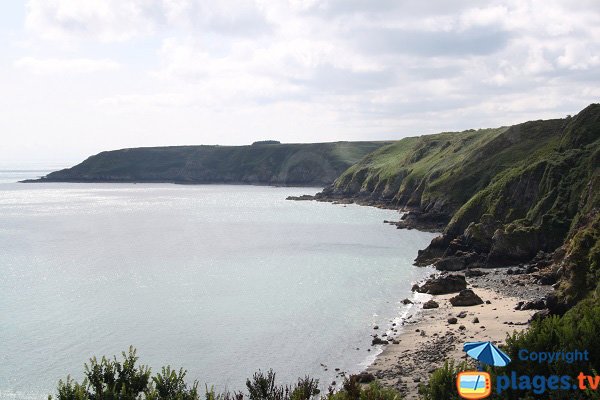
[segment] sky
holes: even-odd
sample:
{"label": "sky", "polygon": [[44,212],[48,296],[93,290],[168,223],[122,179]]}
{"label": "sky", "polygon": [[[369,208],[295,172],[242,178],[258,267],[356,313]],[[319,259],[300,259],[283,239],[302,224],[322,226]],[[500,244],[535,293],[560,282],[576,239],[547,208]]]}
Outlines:
{"label": "sky", "polygon": [[130,147],[193,144],[249,144],[256,140],[273,139],[285,142],[318,142],[344,140],[386,140],[437,132],[503,126],[534,119],[562,118],[600,100],[600,2],[595,0],[566,1],[364,0],[257,0],[253,1],[147,0],[33,0],[1,2],[0,16],[0,166],[78,162],[100,151]]}

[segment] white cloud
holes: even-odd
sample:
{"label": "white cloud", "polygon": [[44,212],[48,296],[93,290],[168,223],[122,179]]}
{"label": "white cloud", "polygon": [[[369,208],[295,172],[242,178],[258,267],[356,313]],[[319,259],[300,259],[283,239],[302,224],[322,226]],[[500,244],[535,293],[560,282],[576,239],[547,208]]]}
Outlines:
{"label": "white cloud", "polygon": [[40,59],[32,57],[25,57],[19,59],[14,62],[14,67],[36,74],[58,74],[81,73],[87,73],[103,71],[112,71],[117,70],[120,66],[117,62],[106,59],[88,59],[82,58],[62,59],[54,58]]}
{"label": "white cloud", "polygon": [[26,28],[33,33],[47,40],[80,40],[91,39],[103,42],[121,42],[136,38],[152,35],[165,28],[194,30],[199,28],[206,29],[233,36],[255,34],[268,31],[269,27],[256,3],[250,0],[223,0],[216,2],[184,0],[30,0],[27,4]]}
{"label": "white cloud", "polygon": [[509,17],[509,11],[506,6],[493,6],[482,8],[474,8],[465,10],[459,17],[460,26],[465,29],[476,26],[502,25]]}
{"label": "white cloud", "polygon": [[564,51],[562,55],[557,58],[557,64],[562,67],[573,70],[585,70],[600,66],[600,54],[596,52],[600,46],[589,46],[584,43],[569,43],[564,46]]}
{"label": "white cloud", "polygon": [[[27,46],[15,47],[4,54],[13,61],[10,70],[0,74],[0,83],[16,93],[8,106],[51,128],[44,132],[71,131],[73,144],[80,140],[74,126],[46,117],[48,107],[56,114],[81,115],[79,126],[103,127],[100,148],[153,144],[250,142],[270,131],[284,141],[386,137],[511,123],[534,118],[566,115],[598,99],[595,88],[600,80],[600,5],[591,0],[581,2],[520,0],[395,1],[329,0],[314,1],[228,0],[28,0],[23,32],[9,40],[27,42]],[[35,132],[5,118],[0,129],[36,136]],[[16,110],[17,104],[27,104],[40,92],[45,92],[36,108]],[[83,75],[78,81],[69,78],[75,72],[111,72],[105,74]],[[175,120],[181,121],[176,134],[165,135]],[[30,90],[23,77],[36,79]],[[21,69],[37,76],[17,74]]]}
{"label": "white cloud", "polygon": [[139,94],[125,95],[118,95],[116,96],[103,98],[98,101],[98,106],[103,106],[114,107],[114,109],[122,109],[125,107],[135,106],[143,109],[147,107],[188,107],[196,104],[194,97],[180,93],[167,93],[157,93],[146,95]]}
{"label": "white cloud", "polygon": [[102,41],[124,41],[139,36],[150,34],[157,28],[161,14],[161,2],[154,0],[88,0],[84,1],[76,0],[30,0],[27,4],[26,28],[43,38],[52,40],[93,38]]}

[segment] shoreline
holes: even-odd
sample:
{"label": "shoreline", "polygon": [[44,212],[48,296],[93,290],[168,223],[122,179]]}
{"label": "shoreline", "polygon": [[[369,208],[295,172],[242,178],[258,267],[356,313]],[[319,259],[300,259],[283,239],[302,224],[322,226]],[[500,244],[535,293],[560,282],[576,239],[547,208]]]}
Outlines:
{"label": "shoreline", "polygon": [[[491,341],[502,346],[508,334],[526,329],[537,309],[515,310],[519,303],[539,299],[552,291],[552,287],[531,284],[527,275],[517,275],[507,274],[508,268],[481,269],[484,275],[467,278],[467,288],[471,289],[484,300],[484,304],[472,306],[452,306],[448,300],[459,293],[436,295],[415,293],[414,299],[418,299],[400,324],[399,329],[393,330],[399,325],[382,328],[382,332],[388,332],[389,344],[377,345],[381,350],[375,357],[374,361],[360,373],[366,376],[376,378],[382,385],[395,388],[407,399],[418,399],[418,386],[426,383],[431,372],[451,360],[457,363],[468,361],[462,350],[463,343],[471,341]],[[430,299],[439,303],[439,308],[423,309],[423,304]],[[457,322],[449,324],[449,318],[454,318]],[[434,271],[428,279],[439,274]],[[464,275],[460,272],[455,274]]]}
{"label": "shoreline", "polygon": [[[552,293],[554,289],[549,283],[542,284],[541,276],[545,271],[545,267],[529,269],[527,265],[519,264],[514,266],[465,268],[454,272],[434,270],[418,284],[423,283],[437,276],[458,275],[464,276],[468,287],[485,302],[481,305],[467,306],[453,306],[448,300],[458,294],[459,289],[449,294],[431,295],[414,292],[409,300],[414,303],[405,316],[399,315],[371,336],[385,341],[385,343],[371,345],[375,352],[373,362],[358,374],[359,382],[368,383],[376,379],[381,384],[398,390],[405,399],[418,399],[418,389],[421,384],[426,384],[431,373],[449,360],[457,364],[464,362],[476,369],[475,363],[467,359],[462,349],[464,343],[472,341],[491,341],[501,346],[509,334],[527,329],[536,312],[547,312],[546,296]],[[418,211],[399,208],[388,202],[368,199],[322,196],[303,195],[296,197],[290,197],[286,200],[328,202],[335,205],[354,204],[396,210],[400,215],[400,221],[382,221],[401,229],[416,230],[442,234],[441,221],[420,221]],[[430,299],[440,304],[438,308],[423,309],[423,304]],[[416,269],[433,266],[415,264]]]}

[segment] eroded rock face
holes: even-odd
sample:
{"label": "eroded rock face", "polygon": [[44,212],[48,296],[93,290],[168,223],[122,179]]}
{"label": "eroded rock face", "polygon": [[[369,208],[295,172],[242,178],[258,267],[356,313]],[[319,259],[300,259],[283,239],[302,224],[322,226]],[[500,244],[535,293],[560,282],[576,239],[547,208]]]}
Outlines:
{"label": "eroded rock face", "polygon": [[418,255],[415,261],[415,265],[422,266],[428,265],[432,264],[435,260],[443,256],[444,252],[447,248],[450,242],[449,236],[444,234],[433,238],[431,242],[427,248],[418,251]]}
{"label": "eroded rock face", "polygon": [[462,306],[460,307],[479,305],[484,303],[482,299],[470,289],[465,289],[460,291],[458,295],[450,299],[450,303],[454,306]]}
{"label": "eroded rock face", "polygon": [[495,220],[493,216],[489,214],[484,214],[478,223],[472,222],[465,230],[463,236],[466,243],[469,247],[479,253],[488,253],[492,245],[492,237],[496,230],[501,227],[501,224]]}
{"label": "eroded rock face", "polygon": [[492,238],[492,245],[487,260],[488,265],[498,266],[509,265],[530,260],[535,256],[542,244],[541,244],[536,231],[519,230],[509,231],[502,229],[498,229]]}
{"label": "eroded rock face", "polygon": [[[444,212],[432,211],[424,212],[412,210],[402,216],[401,220],[396,223],[396,226],[400,229],[417,229],[429,231],[441,231],[446,226],[450,219],[450,215]],[[408,204],[410,204],[409,200]]]}
{"label": "eroded rock face", "polygon": [[435,269],[442,271],[457,271],[464,270],[466,267],[465,259],[462,257],[450,256],[452,257],[446,257],[439,260],[434,263]]}
{"label": "eroded rock face", "polygon": [[474,252],[465,252],[461,250],[457,250],[453,255],[442,258],[435,262],[434,265],[437,270],[446,271],[460,271],[474,266],[479,267],[484,259],[478,254]]}
{"label": "eroded rock face", "polygon": [[467,284],[464,276],[456,274],[450,274],[446,275],[437,276],[430,279],[416,289],[420,293],[425,293],[435,295],[459,292],[464,289],[466,289]]}

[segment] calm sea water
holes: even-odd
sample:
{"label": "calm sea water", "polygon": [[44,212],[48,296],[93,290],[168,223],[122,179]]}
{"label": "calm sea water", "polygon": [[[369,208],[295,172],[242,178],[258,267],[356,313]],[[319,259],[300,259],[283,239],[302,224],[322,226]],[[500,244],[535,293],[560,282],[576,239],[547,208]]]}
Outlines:
{"label": "calm sea water", "polygon": [[396,212],[365,207],[332,205],[327,203],[285,201],[286,196],[317,192],[313,189],[215,185],[187,186],[160,184],[16,184],[15,180],[44,175],[45,171],[5,171],[0,173],[0,398],[45,398],[67,374],[81,380],[83,363],[92,355],[114,355],[134,344],[142,361],[157,370],[166,364],[187,369],[189,378],[221,388],[240,389],[255,370],[274,368],[281,382],[289,382],[309,372],[327,386],[335,376],[334,368],[356,372],[366,365],[375,351],[368,352],[373,324],[385,326],[408,310],[398,301],[410,295],[411,283],[422,278],[430,271],[410,266],[419,248],[425,247],[434,235],[415,231],[399,231],[381,221],[398,217]]}

